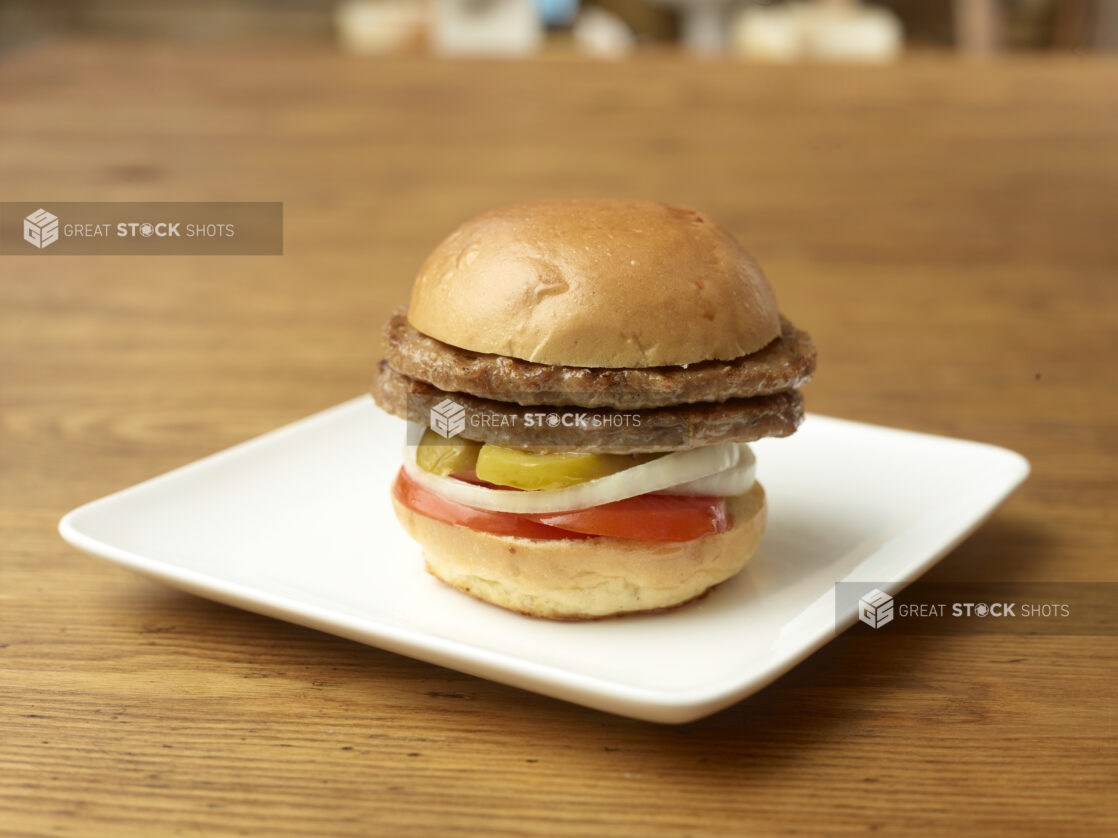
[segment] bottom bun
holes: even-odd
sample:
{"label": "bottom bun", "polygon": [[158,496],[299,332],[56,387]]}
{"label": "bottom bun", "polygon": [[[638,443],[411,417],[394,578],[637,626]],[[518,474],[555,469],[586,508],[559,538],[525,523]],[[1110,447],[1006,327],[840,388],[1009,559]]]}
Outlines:
{"label": "bottom bun", "polygon": [[753,555],[763,535],[766,517],[765,494],[757,482],[747,493],[727,498],[728,531],[684,542],[653,542],[609,537],[545,540],[496,535],[438,521],[405,507],[392,496],[396,515],[410,535],[424,548],[427,572],[474,597],[526,615],[562,620],[582,620],[672,608],[698,597],[739,572]]}

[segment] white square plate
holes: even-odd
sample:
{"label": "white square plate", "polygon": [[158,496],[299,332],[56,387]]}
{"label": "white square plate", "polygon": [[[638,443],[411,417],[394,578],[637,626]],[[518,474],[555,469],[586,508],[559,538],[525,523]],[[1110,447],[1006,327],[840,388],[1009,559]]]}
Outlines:
{"label": "white square plate", "polygon": [[395,521],[387,491],[400,462],[405,424],[383,413],[364,396],[76,509],[62,518],[60,534],[77,547],[196,594],[461,671],[614,713],[665,723],[687,722],[729,706],[774,680],[855,620],[854,608],[835,617],[836,581],[910,582],[972,531],[1028,474],[1028,464],[1019,454],[996,447],[810,415],[794,437],[756,442],[759,476],[769,497],[769,526],[759,551],[743,573],[698,602],[671,613],[583,623],[558,623],[522,617],[463,595],[424,573],[420,550]]}

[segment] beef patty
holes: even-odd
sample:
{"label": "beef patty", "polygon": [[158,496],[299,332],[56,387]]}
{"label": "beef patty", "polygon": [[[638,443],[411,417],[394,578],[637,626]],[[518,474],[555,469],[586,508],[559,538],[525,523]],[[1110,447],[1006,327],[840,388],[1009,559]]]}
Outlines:
{"label": "beef patty", "polygon": [[797,390],[715,403],[696,403],[644,409],[585,408],[581,406],[532,406],[481,398],[465,393],[444,391],[428,383],[397,372],[381,360],[372,390],[376,402],[389,413],[427,425],[432,408],[449,398],[466,410],[462,437],[503,446],[542,450],[558,447],[600,453],[660,452],[685,449],[727,441],[747,442],[770,436],[782,437],[793,433],[803,419],[802,398]]}
{"label": "beef patty", "polygon": [[387,362],[392,369],[411,378],[425,381],[444,391],[470,394],[483,398],[525,405],[563,404],[582,407],[634,409],[750,398],[792,390],[809,380],[815,368],[816,352],[810,336],[782,317],[782,334],[758,352],[730,361],[707,361],[688,365],[630,369],[576,367],[540,364],[510,357],[475,352],[451,346],[418,332],[406,321],[405,310],[397,311],[386,326]]}

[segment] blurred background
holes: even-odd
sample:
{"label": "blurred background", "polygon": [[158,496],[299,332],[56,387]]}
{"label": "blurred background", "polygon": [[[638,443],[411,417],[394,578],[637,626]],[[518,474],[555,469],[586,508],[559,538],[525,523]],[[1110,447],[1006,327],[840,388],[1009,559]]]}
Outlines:
{"label": "blurred background", "polygon": [[874,0],[798,0],[794,2],[751,2],[747,0],[193,0],[0,0],[0,54],[58,37],[72,34],[194,42],[244,41],[248,40],[328,42],[356,54],[425,53],[444,55],[554,56],[577,52],[617,59],[642,51],[680,49],[700,55],[729,55],[765,62],[832,61],[879,62],[895,60],[907,51],[949,51],[964,55],[987,55],[1003,51],[1102,51],[1118,49],[1118,3],[1113,0]]}
{"label": "blurred background", "polygon": [[[1057,310],[1083,342],[1090,333],[1101,358],[1113,356],[1111,333],[1085,325],[1107,315],[1118,262],[1118,60],[1118,0],[808,0],[768,3],[716,0],[0,0],[0,199],[14,201],[231,201],[283,201],[283,257],[12,257],[0,261],[0,348],[28,364],[23,395],[48,413],[50,381],[34,364],[75,374],[66,401],[112,416],[141,415],[115,453],[137,479],[347,398],[365,387],[377,356],[380,324],[404,301],[422,259],[459,223],[494,206],[541,198],[605,195],[645,198],[703,209],[743,241],[771,277],[784,309],[813,333],[825,359],[809,391],[810,410],[1029,448],[1020,419],[1060,402],[1086,411],[1083,364],[1047,319]],[[158,463],[136,460],[136,438]],[[997,323],[999,338],[975,327]]]}

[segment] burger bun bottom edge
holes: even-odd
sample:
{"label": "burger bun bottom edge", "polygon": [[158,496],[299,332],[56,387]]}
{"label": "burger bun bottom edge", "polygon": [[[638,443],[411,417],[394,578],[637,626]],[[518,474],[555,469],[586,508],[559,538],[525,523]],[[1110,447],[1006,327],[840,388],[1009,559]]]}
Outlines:
{"label": "burger bun bottom edge", "polygon": [[655,542],[607,537],[547,540],[496,535],[438,521],[409,509],[393,497],[396,517],[424,551],[427,572],[477,599],[529,616],[561,620],[584,620],[670,609],[697,598],[741,571],[755,552],[763,534],[767,510],[763,488],[756,482],[748,492],[727,498],[728,531],[683,542]]}

